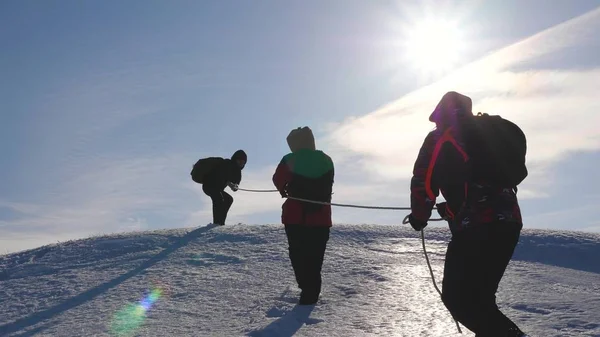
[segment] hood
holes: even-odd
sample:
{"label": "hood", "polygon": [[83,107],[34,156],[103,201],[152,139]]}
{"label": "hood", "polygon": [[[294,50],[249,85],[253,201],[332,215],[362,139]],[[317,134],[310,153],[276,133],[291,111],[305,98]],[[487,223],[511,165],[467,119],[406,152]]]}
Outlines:
{"label": "hood", "polygon": [[242,150],[238,150],[232,155],[231,160],[234,161],[235,161],[239,159],[244,159],[242,160],[247,161],[247,157],[246,153]]}
{"label": "hood", "polygon": [[290,132],[286,139],[289,147],[292,152],[295,152],[301,149],[305,149],[316,150],[315,140],[311,129],[305,126],[294,129]]}
{"label": "hood", "polygon": [[472,102],[471,98],[454,91],[450,91],[445,94],[439,102],[434,110],[429,117],[429,121],[433,122],[439,125],[445,125],[450,123],[463,114],[472,114]]}

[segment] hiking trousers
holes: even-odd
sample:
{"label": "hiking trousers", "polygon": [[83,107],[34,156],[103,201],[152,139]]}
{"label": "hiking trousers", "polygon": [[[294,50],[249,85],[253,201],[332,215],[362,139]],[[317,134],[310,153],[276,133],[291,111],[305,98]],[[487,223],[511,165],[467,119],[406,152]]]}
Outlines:
{"label": "hiking trousers", "polygon": [[508,318],[500,311],[496,303],[496,293],[500,282],[512,256],[519,239],[522,223],[496,222],[495,223],[476,225],[461,232],[454,234],[447,248],[442,287],[442,301],[456,320],[475,333],[477,337],[515,337],[522,336],[523,332]]}
{"label": "hiking trousers", "polygon": [[203,192],[210,197],[212,201],[213,219],[213,224],[225,225],[225,221],[227,217],[228,212],[233,202],[233,197],[223,190],[212,188],[206,185],[203,185]]}
{"label": "hiking trousers", "polygon": [[317,302],[321,291],[322,280],[321,273],[327,243],[329,239],[330,228],[325,226],[311,226],[292,224],[285,224],[285,230],[289,247],[289,256],[298,286],[301,290],[300,300],[299,304],[313,304]]}

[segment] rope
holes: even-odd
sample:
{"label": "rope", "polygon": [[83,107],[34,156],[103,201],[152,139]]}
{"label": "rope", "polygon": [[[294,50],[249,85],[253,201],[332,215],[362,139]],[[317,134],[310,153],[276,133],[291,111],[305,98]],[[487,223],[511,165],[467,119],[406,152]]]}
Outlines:
{"label": "rope", "polygon": [[272,192],[278,192],[278,190],[276,189],[271,190],[265,189],[247,189],[239,188],[237,189],[241,191],[254,192],[263,193],[263,192],[267,193]]}
{"label": "rope", "polygon": [[359,208],[366,209],[374,209],[397,210],[410,210],[410,208],[408,207],[400,207],[378,206],[357,205],[349,204],[332,203],[328,202],[316,201],[288,196],[286,198],[294,200],[312,203],[324,205],[336,206],[341,207]]}
{"label": "rope", "polygon": [[[342,207],[356,208],[367,209],[394,210],[411,210],[411,207],[403,207],[381,206],[360,205],[352,204],[346,204],[326,202],[312,200],[287,196],[286,198],[294,200],[312,203],[317,204],[333,206]],[[241,191],[254,192],[278,192],[278,190],[256,189],[249,189],[237,188]],[[441,218],[439,219],[429,219],[429,221],[440,221],[445,220]]]}
{"label": "rope", "polygon": [[[424,231],[423,228],[420,232],[421,239],[422,245],[423,250],[427,264],[430,274],[434,287],[440,296],[441,298],[442,294],[436,283],[432,268],[428,256],[425,243]],[[453,319],[455,322],[459,333],[462,333],[459,324],[453,316]],[[409,222],[408,220],[408,216],[406,216],[403,221],[403,224],[407,224]]]}
{"label": "rope", "polygon": [[[434,287],[440,296],[441,298],[442,294],[435,281],[434,275],[433,272],[428,256],[425,245],[424,231],[422,230],[420,231],[421,237],[422,246],[426,260],[433,283]],[[462,334],[462,332],[458,322],[454,317],[452,317],[455,322],[456,326],[457,326],[458,332]]]}

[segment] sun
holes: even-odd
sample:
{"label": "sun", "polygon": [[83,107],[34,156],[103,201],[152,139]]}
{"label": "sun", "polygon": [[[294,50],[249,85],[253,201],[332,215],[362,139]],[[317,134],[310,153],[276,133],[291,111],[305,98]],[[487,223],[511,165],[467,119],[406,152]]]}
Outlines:
{"label": "sun", "polygon": [[459,27],[457,23],[451,21],[439,20],[425,20],[406,28],[404,46],[406,56],[408,61],[419,70],[426,73],[435,74],[444,73],[449,71],[458,64],[463,56],[466,43]]}

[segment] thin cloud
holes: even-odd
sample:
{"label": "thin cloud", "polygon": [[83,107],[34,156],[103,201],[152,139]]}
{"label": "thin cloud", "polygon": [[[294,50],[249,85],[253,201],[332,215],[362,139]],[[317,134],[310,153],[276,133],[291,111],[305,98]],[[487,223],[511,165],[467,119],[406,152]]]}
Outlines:
{"label": "thin cloud", "polygon": [[89,165],[95,169],[75,173],[72,177],[53,190],[54,197],[44,204],[22,204],[4,201],[0,202],[0,206],[8,207],[19,214],[15,219],[0,221],[0,245],[16,238],[31,238],[30,242],[40,242],[36,238],[50,237],[54,240],[58,239],[86,236],[92,233],[110,233],[149,228],[152,224],[148,220],[153,213],[159,213],[161,218],[183,221],[194,208],[194,194],[182,187],[187,183],[193,183],[189,177],[189,158],[182,155],[145,158],[119,159],[109,158],[98,159],[104,165]]}
{"label": "thin cloud", "polygon": [[577,230],[588,232],[595,232],[600,233],[600,223],[597,223],[593,225],[588,227],[584,227]]}
{"label": "thin cloud", "polygon": [[[593,229],[598,225],[598,221],[593,216],[597,209],[597,205],[600,200],[600,195],[589,197],[589,202],[574,207],[568,206],[547,212],[544,212],[527,216],[526,227],[535,228],[542,228],[559,229],[566,223],[572,223],[570,227],[576,230],[597,231]],[[586,217],[587,213],[591,216]]]}
{"label": "thin cloud", "polygon": [[19,214],[34,214],[40,212],[42,208],[38,205],[26,203],[9,202],[7,201],[0,200],[0,207],[10,209],[10,210]]}
{"label": "thin cloud", "polygon": [[[394,180],[407,179],[412,175],[413,164],[425,135],[435,127],[427,119],[440,97],[447,91],[454,90],[465,93],[474,99],[474,111],[483,111],[504,116],[518,123],[527,134],[529,150],[528,158],[531,174],[525,185],[526,190],[546,179],[541,175],[548,170],[548,166],[558,161],[571,151],[600,149],[597,127],[600,122],[600,116],[596,113],[600,108],[596,93],[600,91],[600,69],[578,70],[561,69],[522,71],[513,70],[517,67],[542,56],[576,46],[586,48],[588,40],[600,26],[600,8],[582,16],[539,33],[460,69],[443,80],[408,94],[376,111],[359,118],[350,118],[336,125],[327,126],[331,132],[328,147],[335,151],[332,155],[341,158],[345,165],[358,165],[372,177]],[[543,195],[543,191],[531,191],[524,196]],[[362,158],[357,163],[356,156]]]}

